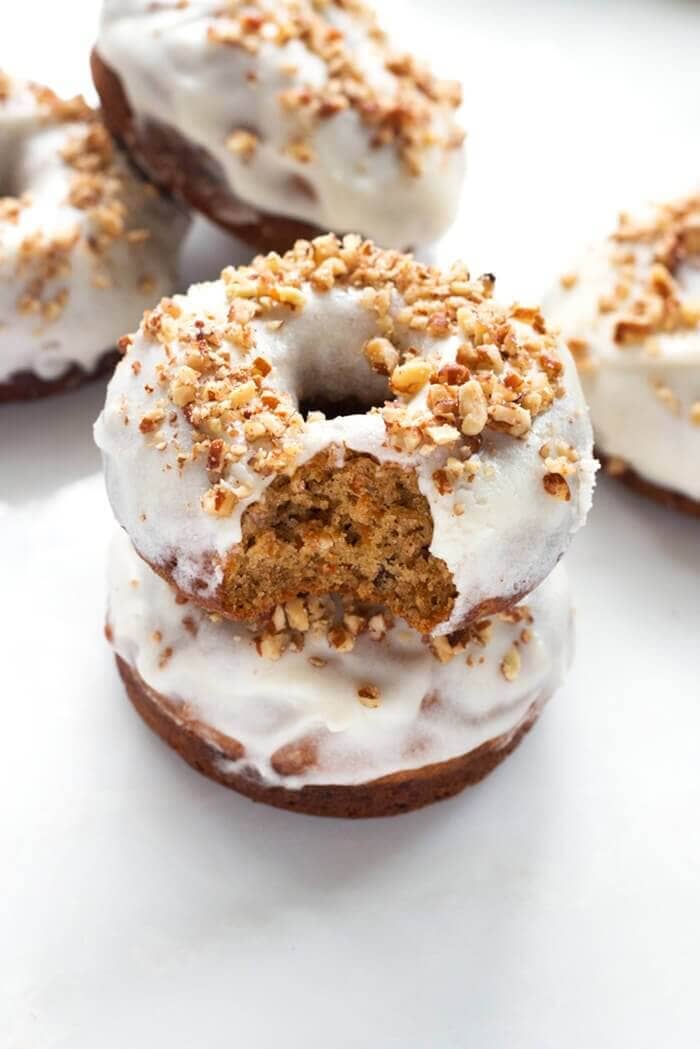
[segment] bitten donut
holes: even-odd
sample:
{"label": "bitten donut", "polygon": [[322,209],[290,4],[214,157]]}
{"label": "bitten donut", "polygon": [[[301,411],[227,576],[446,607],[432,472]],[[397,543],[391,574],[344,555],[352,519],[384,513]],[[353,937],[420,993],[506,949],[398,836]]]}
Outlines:
{"label": "bitten donut", "polygon": [[[334,606],[332,601],[295,602],[278,611],[262,635],[246,625],[216,620],[181,599],[137,556],[123,531],[115,538],[110,563],[110,589],[107,631],[129,696],[144,720],[195,768],[257,801],[318,815],[353,817],[391,815],[452,795],[483,777],[513,750],[562,679],[571,656],[571,612],[565,575],[560,567],[523,605],[479,622],[453,646],[444,637],[430,647],[413,631],[380,611]],[[348,640],[338,648],[337,631],[345,631]]]}
{"label": "bitten donut", "polygon": [[594,248],[571,273],[563,277],[560,290],[550,298],[548,316],[562,327],[562,333],[575,356],[592,413],[597,445],[605,457],[608,471],[656,499],[690,513],[700,515],[700,193],[681,200],[653,207],[637,215],[621,215],[617,229],[603,245]]}
{"label": "bitten donut", "polygon": [[572,359],[549,332],[538,309],[494,302],[490,274],[473,281],[462,265],[443,272],[350,235],[342,241],[331,235],[300,243],[283,257],[272,254],[160,303],[126,345],[96,429],[113,510],[143,558],[186,597],[231,619],[257,620],[293,597],[338,592],[383,605],[423,634],[449,635],[484,615],[509,606],[536,587],[553,569],[589,510],[595,469],[590,423]]}
{"label": "bitten donut", "polygon": [[404,248],[434,239],[450,225],[456,211],[463,174],[463,134],[453,120],[461,96],[457,84],[439,81],[410,56],[392,51],[372,12],[357,0],[285,0],[275,3],[270,0],[200,0],[196,3],[152,3],[147,0],[105,0],[92,71],[108,125],[152,178],[216,221],[262,250],[289,248],[298,237],[328,230],[339,232],[359,231],[389,246]]}
{"label": "bitten donut", "polygon": [[47,88],[12,80],[0,72],[0,401],[35,397],[72,386],[115,361],[115,334],[136,323],[150,301],[174,287],[176,250],[187,223],[180,210],[133,174],[119,155],[98,115],[79,98],[64,102]]}

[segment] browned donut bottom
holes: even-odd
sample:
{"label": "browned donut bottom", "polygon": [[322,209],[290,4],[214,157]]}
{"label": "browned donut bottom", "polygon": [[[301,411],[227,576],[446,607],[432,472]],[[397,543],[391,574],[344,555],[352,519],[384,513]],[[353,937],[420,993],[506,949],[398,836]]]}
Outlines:
{"label": "browned donut bottom", "polygon": [[67,392],[103,375],[111,374],[119,358],[118,352],[114,350],[104,352],[94,369],[86,370],[77,365],[71,366],[56,379],[44,380],[31,371],[24,371],[16,373],[7,380],[0,382],[0,403],[6,403],[39,399],[58,393]]}
{"label": "browned donut bottom", "polygon": [[606,474],[620,481],[627,487],[672,510],[700,518],[700,502],[671,489],[665,488],[647,480],[622,461],[614,457],[606,455],[597,448],[596,454]]}
{"label": "browned donut bottom", "polygon": [[[535,700],[515,733],[494,738],[468,753],[443,762],[402,771],[357,785],[310,785],[297,789],[266,785],[256,773],[245,774],[226,770],[222,765],[228,761],[240,761],[244,754],[242,745],[199,721],[187,705],[168,699],[147,685],[133,667],[115,655],[118,669],[132,703],[145,722],[192,767],[205,775],[253,800],[280,808],[312,815],[348,818],[362,818],[395,815],[413,810],[452,796],[483,779],[514,750],[537,719],[541,701]],[[273,763],[279,774],[296,775],[313,759],[303,742],[284,747],[273,756]]]}
{"label": "browned donut bottom", "polygon": [[103,119],[111,133],[129,152],[137,166],[155,183],[182,200],[192,208],[263,253],[274,251],[284,252],[299,239],[311,239],[321,232],[317,227],[282,216],[260,212],[239,200],[231,191],[215,160],[202,148],[191,143],[174,128],[151,120],[138,121],[133,113],[119,77],[101,58],[94,48],[90,57],[93,80],[101,102]]}

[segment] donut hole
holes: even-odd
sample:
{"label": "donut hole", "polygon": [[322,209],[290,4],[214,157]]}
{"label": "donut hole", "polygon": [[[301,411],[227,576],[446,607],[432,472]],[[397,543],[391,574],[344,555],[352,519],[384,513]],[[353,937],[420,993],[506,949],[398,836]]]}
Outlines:
{"label": "donut hole", "polygon": [[23,152],[20,147],[20,143],[16,143],[14,149],[0,151],[0,197],[11,198],[20,198],[27,188],[26,179],[22,171]]}
{"label": "donut hole", "polygon": [[361,352],[353,352],[336,356],[334,365],[328,366],[328,361],[315,359],[313,367],[307,368],[299,383],[299,410],[306,420],[311,412],[321,412],[329,419],[365,414],[374,407],[381,407],[393,397],[388,377],[380,375],[372,370]]}
{"label": "donut hole", "polygon": [[372,399],[364,398],[354,395],[345,396],[336,400],[332,400],[321,394],[302,398],[299,404],[299,410],[306,420],[312,412],[322,412],[327,419],[365,414],[371,407],[381,407],[390,396],[388,385],[383,394],[378,394]]}
{"label": "donut hole", "polygon": [[322,412],[328,419],[365,415],[373,408],[382,406],[394,397],[388,377],[374,371],[365,353],[366,343],[377,335],[377,319],[375,313],[362,304],[362,293],[354,289],[331,289],[311,299],[290,321],[289,312],[282,310],[274,317],[282,320],[281,338],[276,332],[270,341],[271,357],[276,365],[279,384],[289,392],[301,414],[306,417],[312,412]]}
{"label": "donut hole", "polygon": [[28,195],[32,202],[44,205],[62,203],[67,192],[67,183],[57,177],[56,165],[46,159],[56,157],[65,141],[64,125],[39,127],[32,125],[14,132],[0,149],[0,197],[18,200]]}

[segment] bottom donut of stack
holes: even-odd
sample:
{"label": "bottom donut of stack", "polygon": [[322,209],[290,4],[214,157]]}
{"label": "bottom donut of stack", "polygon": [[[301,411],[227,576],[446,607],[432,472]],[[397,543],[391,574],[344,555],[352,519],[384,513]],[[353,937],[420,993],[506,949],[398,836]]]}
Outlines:
{"label": "bottom donut of stack", "polygon": [[125,533],[118,533],[111,548],[107,633],[130,699],[145,721],[195,769],[255,800],[309,814],[343,817],[369,817],[405,812],[453,795],[484,777],[516,747],[563,678],[572,654],[572,615],[566,574],[560,566],[522,605],[482,621],[462,636],[429,640],[375,608],[357,607],[335,600],[290,603],[262,627],[215,618],[181,598],[137,555]]}

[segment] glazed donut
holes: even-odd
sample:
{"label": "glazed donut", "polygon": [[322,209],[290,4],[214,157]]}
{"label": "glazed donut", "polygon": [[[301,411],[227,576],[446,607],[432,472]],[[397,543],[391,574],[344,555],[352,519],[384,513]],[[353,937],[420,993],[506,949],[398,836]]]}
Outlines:
{"label": "glazed donut", "polygon": [[72,386],[104,366],[114,348],[115,334],[136,323],[153,296],[167,293],[174,287],[176,249],[187,222],[177,207],[129,171],[98,116],[79,98],[63,102],[47,88],[12,80],[0,73],[0,401],[34,397]]}
{"label": "glazed donut", "polygon": [[96,430],[113,510],[142,557],[189,600],[232,619],[257,620],[296,596],[343,593],[386,606],[421,633],[450,634],[484,615],[509,606],[535,588],[550,573],[589,511],[595,468],[590,424],[572,359],[549,332],[538,309],[520,306],[502,307],[493,302],[491,275],[472,281],[463,265],[444,272],[351,236],[326,236],[298,245],[283,257],[272,254],[163,302],[145,318],[114,374]]}
{"label": "glazed donut", "polygon": [[463,176],[463,134],[453,122],[461,94],[456,84],[439,81],[412,58],[392,52],[371,11],[357,0],[283,0],[282,4],[265,0],[199,0],[195,3],[151,3],[147,0],[105,0],[92,73],[109,127],[155,181],[182,196],[188,203],[261,250],[289,248],[297,238],[322,231],[360,231],[390,246],[405,248],[434,239],[449,226],[455,214]]}
{"label": "glazed donut", "polygon": [[[378,612],[345,614],[344,622],[353,621],[353,649],[337,650],[329,604],[294,602],[278,624],[279,632],[256,637],[255,629],[211,617],[180,599],[136,554],[122,531],[111,547],[108,632],[130,698],[145,721],[197,769],[253,799],[311,814],[352,817],[390,815],[452,795],[483,777],[513,750],[562,679],[571,655],[571,615],[566,578],[561,567],[529,598],[528,604],[482,621],[453,647],[443,638],[433,651],[414,631]],[[281,660],[260,658],[261,645],[282,639],[288,646]]]}
{"label": "glazed donut", "polygon": [[691,513],[700,514],[700,193],[677,201],[652,207],[635,216],[622,215],[616,230],[603,244],[592,249],[579,265],[562,278],[561,287],[549,299],[549,317],[559,325],[575,356],[591,409],[597,444],[606,459],[607,471],[663,502]]}

